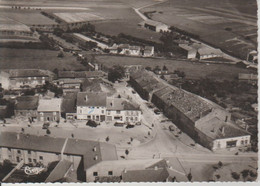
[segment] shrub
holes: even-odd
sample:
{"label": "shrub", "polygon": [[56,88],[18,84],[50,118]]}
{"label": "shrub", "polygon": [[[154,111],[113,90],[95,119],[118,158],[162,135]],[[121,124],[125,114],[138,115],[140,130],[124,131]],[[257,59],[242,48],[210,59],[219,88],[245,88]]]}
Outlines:
{"label": "shrub", "polygon": [[238,180],[240,179],[240,174],[236,173],[237,172],[232,172],[231,175],[233,179]]}

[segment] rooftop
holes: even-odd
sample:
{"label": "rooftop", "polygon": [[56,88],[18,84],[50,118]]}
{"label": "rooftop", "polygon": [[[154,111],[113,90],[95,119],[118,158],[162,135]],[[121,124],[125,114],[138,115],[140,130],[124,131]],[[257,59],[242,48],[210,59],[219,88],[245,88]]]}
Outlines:
{"label": "rooftop", "polygon": [[169,176],[169,174],[166,168],[162,168],[158,169],[153,169],[137,170],[133,170],[127,171],[122,173],[122,178],[123,182],[165,182]]}
{"label": "rooftop", "polygon": [[[211,138],[214,139],[219,139],[235,137],[242,136],[250,135],[251,134],[247,132],[230,123],[227,123],[220,120],[216,117],[215,117],[205,122],[198,122],[195,127]],[[209,124],[210,122],[210,126]]]}
{"label": "rooftop", "polygon": [[59,180],[63,178],[68,170],[69,170],[72,164],[73,163],[69,161],[62,159],[64,160],[60,160],[59,162],[50,174],[45,181],[46,182],[54,182]]}
{"label": "rooftop", "polygon": [[167,26],[168,27],[166,24],[156,21],[149,19],[148,19],[144,21],[139,24],[146,24],[154,26]]}
{"label": "rooftop", "polygon": [[15,110],[37,110],[39,99],[39,97],[37,96],[21,96],[16,98],[17,102],[15,106]]}
{"label": "rooftop", "polygon": [[256,74],[251,74],[243,73],[239,73],[238,78],[240,80],[258,80],[258,75]]}
{"label": "rooftop", "polygon": [[61,107],[61,111],[65,113],[76,113],[76,101],[77,95],[74,91],[73,93],[67,93],[63,98]]}
{"label": "rooftop", "polygon": [[61,110],[62,99],[60,98],[53,98],[49,99],[40,99],[39,101],[39,105],[37,111],[40,112],[49,112],[53,111],[53,112],[55,111],[60,112]]}
{"label": "rooftop", "polygon": [[139,110],[139,106],[133,104],[129,102],[124,99],[120,98],[107,98],[107,110]]}
{"label": "rooftop", "polygon": [[53,77],[54,75],[55,74],[48,70],[36,69],[8,69],[10,70],[6,70],[4,71],[10,74],[10,78],[28,77]]}
{"label": "rooftop", "polygon": [[216,49],[207,47],[202,47],[198,49],[198,53],[201,55],[208,55],[212,54],[221,55],[223,54],[221,50],[220,49]]}
{"label": "rooftop", "polygon": [[[38,136],[26,134],[21,134],[10,132],[0,132],[0,147],[31,150],[45,152],[57,153],[61,153],[63,147],[66,139],[62,138],[55,138],[47,136]],[[117,160],[117,156],[115,146],[110,144],[93,141],[88,140],[68,139],[67,143],[64,150],[64,154],[76,155],[83,156],[84,168],[86,169],[99,162],[103,160]]]}
{"label": "rooftop", "polygon": [[107,94],[103,92],[92,93],[90,92],[79,92],[77,95],[77,106],[101,106],[106,107]]}

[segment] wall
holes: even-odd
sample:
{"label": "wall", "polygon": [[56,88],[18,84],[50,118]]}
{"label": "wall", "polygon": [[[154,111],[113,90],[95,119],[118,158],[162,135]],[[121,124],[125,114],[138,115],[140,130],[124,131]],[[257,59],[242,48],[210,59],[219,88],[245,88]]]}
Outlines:
{"label": "wall", "polygon": [[82,106],[77,106],[77,119],[83,120],[90,119],[94,120],[95,121],[100,121],[101,119],[101,117],[105,117],[106,113],[106,107],[102,106],[104,107]]}
{"label": "wall", "polygon": [[[236,147],[240,147],[249,146],[250,144],[250,135],[245,135],[247,136],[234,137],[230,138],[220,139],[214,140],[212,148],[212,150],[215,150],[228,148],[227,146],[227,142],[232,141],[237,141],[236,143]],[[245,144],[245,140],[247,140],[247,144]],[[243,141],[243,143],[240,142]]]}
{"label": "wall", "polygon": [[60,121],[61,113],[59,112],[38,112],[38,121]]}

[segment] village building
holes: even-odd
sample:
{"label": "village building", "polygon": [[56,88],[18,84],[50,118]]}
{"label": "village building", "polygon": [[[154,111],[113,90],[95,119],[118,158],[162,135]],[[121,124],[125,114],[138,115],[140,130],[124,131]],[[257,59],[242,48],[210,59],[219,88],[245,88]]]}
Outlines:
{"label": "village building", "polygon": [[77,119],[84,120],[91,120],[99,122],[105,121],[106,117],[106,108],[107,94],[102,92],[97,93],[83,92],[79,92],[77,95]]}
{"label": "village building", "polygon": [[58,86],[58,87],[62,88],[63,92],[63,93],[72,92],[79,92],[80,90],[81,85],[83,80],[81,79],[59,79],[61,80],[56,80],[52,82]]}
{"label": "village building", "polygon": [[[68,171],[75,170],[77,177],[76,179],[80,181],[87,181],[86,176],[86,171],[90,168],[99,163],[103,161],[108,161],[117,160],[117,155],[115,146],[110,144],[93,141],[81,140],[77,139],[61,138],[45,136],[38,136],[26,134],[13,133],[9,132],[0,132],[0,161],[2,164],[4,160],[8,160],[15,165],[19,163],[26,164],[32,163],[31,164],[35,165],[39,163],[46,167],[47,167],[50,162],[59,161],[56,169],[59,169],[60,164],[68,168],[66,170],[62,170],[63,175]],[[55,176],[50,173],[48,180],[59,181],[54,179],[57,175]]]}
{"label": "village building", "polygon": [[62,99],[60,98],[53,98],[51,99],[40,99],[39,101],[39,105],[37,109],[37,115],[38,121],[49,122],[59,122],[61,117],[61,109]]}
{"label": "village building", "polygon": [[61,108],[61,116],[67,120],[73,120],[77,119],[76,108],[77,97],[77,93],[75,92],[70,92],[63,96]]}
{"label": "village building", "polygon": [[154,56],[154,46],[145,46],[141,51],[143,57],[150,57]]}
{"label": "village building", "polygon": [[88,79],[100,78],[104,78],[108,75],[105,72],[101,71],[58,71],[58,80],[60,81],[65,80],[66,82],[66,79],[74,79],[83,80],[87,78]]}
{"label": "village building", "polygon": [[197,49],[188,44],[179,44],[179,47],[183,50],[184,54],[187,58],[188,59],[196,59],[197,53]]}
{"label": "village building", "polygon": [[15,117],[23,117],[27,118],[36,119],[37,117],[37,110],[39,101],[39,97],[37,96],[21,96],[16,98],[15,110],[14,108]]}
{"label": "village building", "polygon": [[143,27],[151,30],[157,32],[165,32],[169,31],[169,26],[161,22],[156,21],[149,19],[147,19],[142,22],[138,24]]}
{"label": "village building", "polygon": [[249,133],[234,125],[231,120],[231,114],[218,105],[206,99],[181,89],[170,85],[164,81],[159,79],[152,72],[144,71],[131,74],[130,83],[143,99],[149,100],[161,110],[168,118],[172,119],[173,123],[195,140],[198,143],[212,150],[222,149],[236,147],[245,147],[250,145],[250,133]]}
{"label": "village building", "polygon": [[201,60],[202,59],[206,59],[220,57],[220,58],[223,57],[223,52],[219,49],[210,48],[206,47],[201,47],[203,48],[199,48],[197,54],[197,58]]}
{"label": "village building", "polygon": [[256,74],[240,73],[238,75],[238,80],[241,82],[245,82],[253,84],[256,84],[258,80],[258,75]]}
{"label": "village building", "polygon": [[[153,172],[148,170],[159,170],[157,171],[161,173],[161,169],[164,169],[167,165],[166,161],[162,159],[143,159],[141,160],[122,160],[102,161],[86,170],[86,174],[87,182],[93,182],[103,177],[119,177],[121,181],[123,179],[122,175],[124,175],[124,179],[123,181],[125,182],[132,177],[133,172],[132,171],[138,171],[140,174],[143,170],[144,172],[140,175],[144,175],[142,174],[148,172]],[[163,172],[164,177],[163,175],[162,177],[166,180],[169,174],[165,172]],[[156,181],[160,181],[161,177],[156,177],[160,179]],[[154,179],[150,178],[152,182],[152,180]],[[130,171],[129,173],[126,172]]]}
{"label": "village building", "polygon": [[6,89],[19,89],[32,87],[33,88],[39,85],[44,85],[46,81],[50,82],[52,81],[55,75],[51,72],[47,70],[35,69],[11,69],[9,70],[4,70],[0,71],[0,84],[1,82],[3,88]]}
{"label": "village building", "polygon": [[121,98],[107,98],[106,115],[106,121],[112,121],[124,123],[135,124],[139,122],[141,122],[141,111],[138,105],[134,105],[125,100]]}
{"label": "village building", "polygon": [[128,44],[121,44],[117,47],[121,50],[119,50],[120,52],[119,54],[134,56],[138,56],[140,55],[141,47],[139,46],[132,46]]}
{"label": "village building", "polygon": [[138,71],[143,69],[144,67],[141,65],[126,65],[124,66],[125,70],[125,76],[128,80],[130,78],[130,74]]}

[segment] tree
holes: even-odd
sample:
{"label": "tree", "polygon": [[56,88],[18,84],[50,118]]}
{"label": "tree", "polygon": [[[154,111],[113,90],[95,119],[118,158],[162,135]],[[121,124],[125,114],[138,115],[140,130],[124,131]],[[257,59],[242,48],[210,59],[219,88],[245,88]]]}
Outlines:
{"label": "tree", "polygon": [[163,69],[163,71],[168,71],[168,69],[164,64]]}
{"label": "tree", "polygon": [[234,180],[239,180],[240,176],[241,175],[235,172],[232,172],[231,174],[232,178],[236,179]]}
{"label": "tree", "polygon": [[152,68],[149,66],[148,66],[144,68],[148,71],[152,71]]}
{"label": "tree", "polygon": [[51,133],[51,132],[48,128],[46,131],[47,136],[48,135],[52,134]]}
{"label": "tree", "polygon": [[22,133],[24,133],[24,128],[21,128]]}
{"label": "tree", "polygon": [[123,67],[119,65],[117,65],[113,66],[110,70],[109,68],[108,76],[108,80],[112,82],[114,82],[121,79],[125,76],[125,71],[124,67]]}
{"label": "tree", "polygon": [[119,93],[118,98],[121,98],[121,95]]}
{"label": "tree", "polygon": [[218,167],[220,168],[224,165],[223,164],[220,160],[218,163]]}
{"label": "tree", "polygon": [[72,132],[71,137],[74,138],[74,134]]}
{"label": "tree", "polygon": [[249,175],[250,171],[246,169],[241,172],[241,173],[244,180],[245,182],[246,177]]}
{"label": "tree", "polygon": [[129,154],[129,150],[127,148],[125,151],[126,156],[127,155]]}
{"label": "tree", "polygon": [[109,136],[106,137],[106,142],[110,141],[109,140]]}

